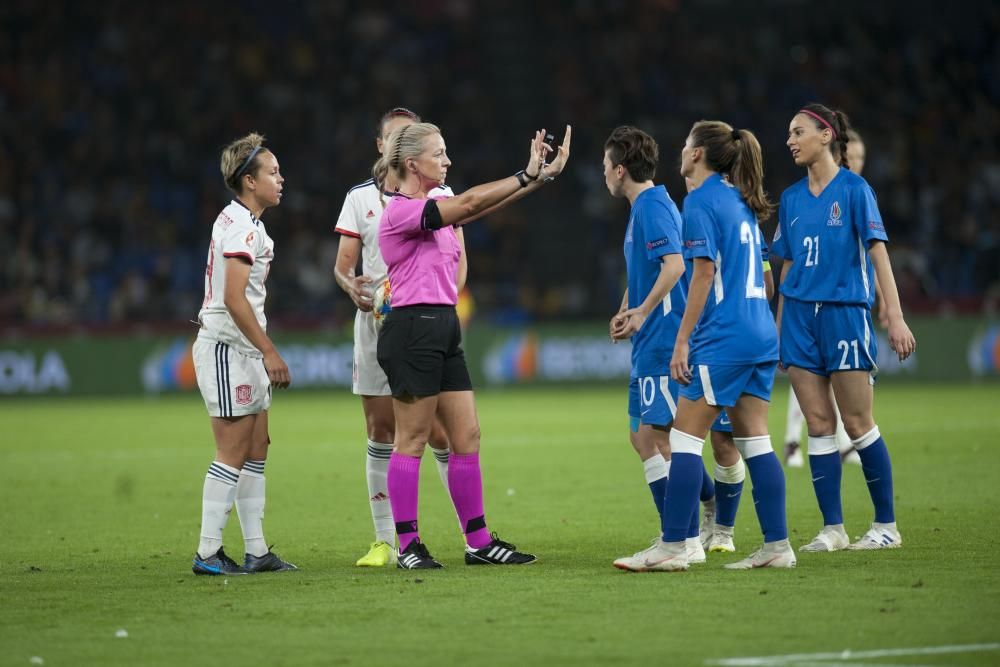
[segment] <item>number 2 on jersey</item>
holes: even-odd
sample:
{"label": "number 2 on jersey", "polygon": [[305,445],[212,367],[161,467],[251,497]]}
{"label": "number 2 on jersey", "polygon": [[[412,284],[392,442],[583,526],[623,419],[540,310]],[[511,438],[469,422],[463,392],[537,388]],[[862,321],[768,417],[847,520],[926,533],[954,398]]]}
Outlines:
{"label": "number 2 on jersey", "polygon": [[[763,269],[761,260],[760,243],[760,230],[758,225],[751,225],[746,221],[742,221],[740,228],[740,238],[741,244],[746,244],[750,246],[747,281],[745,295],[747,299],[767,299],[764,285],[757,285],[757,268]],[[763,284],[763,275],[761,280]]]}

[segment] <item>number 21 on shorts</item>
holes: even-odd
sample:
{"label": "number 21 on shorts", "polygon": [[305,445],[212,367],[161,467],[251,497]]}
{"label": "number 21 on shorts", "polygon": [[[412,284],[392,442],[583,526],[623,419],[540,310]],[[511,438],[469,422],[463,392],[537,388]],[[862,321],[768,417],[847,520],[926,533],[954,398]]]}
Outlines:
{"label": "number 21 on shorts", "polygon": [[[855,369],[859,368],[859,361],[858,340],[854,339],[850,341],[844,340],[838,341],[837,347],[842,353],[842,358],[838,369]],[[853,351],[853,366],[848,363],[849,354]]]}

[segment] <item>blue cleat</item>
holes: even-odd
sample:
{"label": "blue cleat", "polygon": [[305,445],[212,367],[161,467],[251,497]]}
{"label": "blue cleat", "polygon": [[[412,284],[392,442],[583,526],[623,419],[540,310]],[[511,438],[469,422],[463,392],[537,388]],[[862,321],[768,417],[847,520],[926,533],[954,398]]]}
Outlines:
{"label": "blue cleat", "polygon": [[224,550],[220,547],[216,553],[207,558],[202,558],[196,553],[195,557],[193,561],[192,570],[196,575],[207,575],[211,576],[226,575],[241,575],[249,573],[233,560],[225,554]]}

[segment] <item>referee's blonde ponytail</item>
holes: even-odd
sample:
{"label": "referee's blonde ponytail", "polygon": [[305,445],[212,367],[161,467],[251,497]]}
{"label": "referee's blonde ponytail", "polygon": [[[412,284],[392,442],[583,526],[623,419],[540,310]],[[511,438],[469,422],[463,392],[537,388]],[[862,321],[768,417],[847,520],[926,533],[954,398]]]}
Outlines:
{"label": "referee's blonde ponytail", "polygon": [[373,164],[372,173],[376,186],[382,191],[391,188],[392,192],[398,189],[398,185],[405,177],[406,173],[405,160],[412,158],[417,158],[423,153],[425,140],[429,137],[440,133],[440,129],[435,125],[428,123],[416,123],[403,126],[394,131],[389,137],[383,148],[382,156]]}

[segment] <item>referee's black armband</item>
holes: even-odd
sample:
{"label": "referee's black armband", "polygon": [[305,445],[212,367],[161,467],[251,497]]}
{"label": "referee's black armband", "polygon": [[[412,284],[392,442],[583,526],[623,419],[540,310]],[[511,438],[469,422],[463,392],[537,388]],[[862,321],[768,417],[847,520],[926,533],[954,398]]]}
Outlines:
{"label": "referee's black armband", "polygon": [[421,229],[428,231],[434,231],[440,229],[444,224],[438,206],[437,200],[433,199],[429,199],[424,207],[421,219]]}

